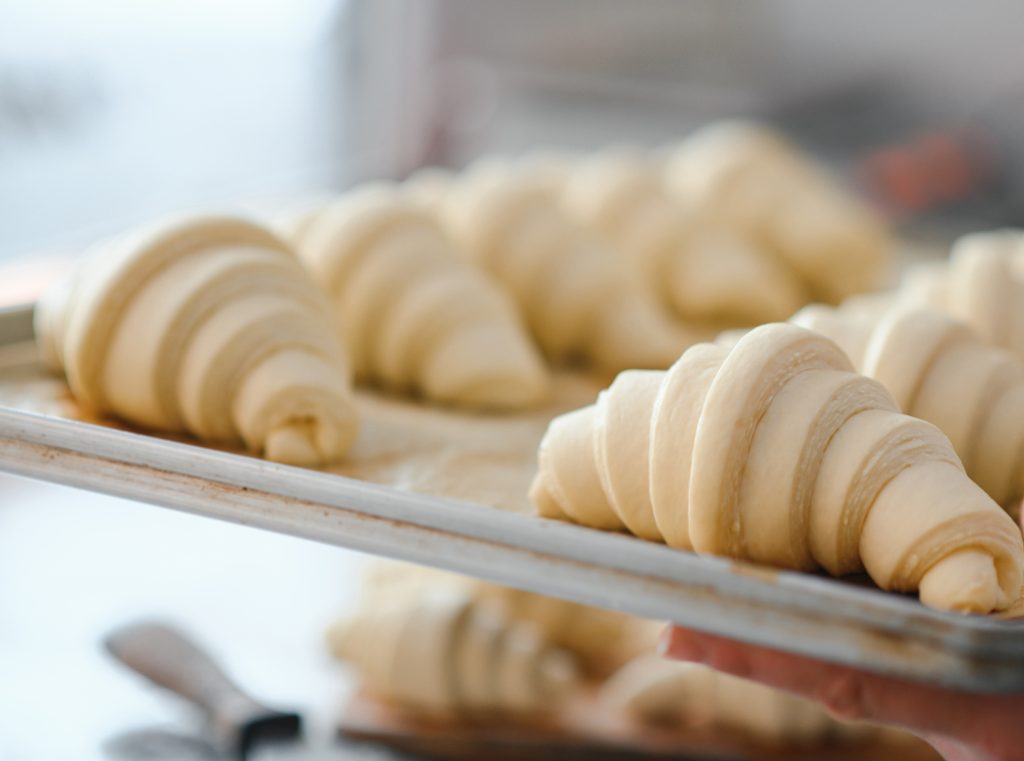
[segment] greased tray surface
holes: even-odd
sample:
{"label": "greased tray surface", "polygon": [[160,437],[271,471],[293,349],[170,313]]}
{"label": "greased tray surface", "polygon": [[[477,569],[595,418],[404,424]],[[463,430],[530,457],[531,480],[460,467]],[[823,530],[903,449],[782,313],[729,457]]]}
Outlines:
{"label": "greased tray surface", "polygon": [[864,585],[805,574],[782,572],[719,558],[700,557],[634,538],[536,518],[529,513],[526,491],[534,470],[536,446],[552,414],[592,401],[599,384],[573,375],[558,377],[554,402],[544,410],[516,416],[472,416],[368,394],[358,396],[363,426],[353,453],[342,466],[323,472],[290,467],[181,440],[146,435],[83,415],[62,382],[40,368],[32,342],[30,307],[0,311],[0,469],[328,543],[458,571],[508,585],[646,617],[667,620],[769,646],[926,681],[990,692],[1024,690],[1024,621],[966,616],[931,611],[910,597],[884,593]]}

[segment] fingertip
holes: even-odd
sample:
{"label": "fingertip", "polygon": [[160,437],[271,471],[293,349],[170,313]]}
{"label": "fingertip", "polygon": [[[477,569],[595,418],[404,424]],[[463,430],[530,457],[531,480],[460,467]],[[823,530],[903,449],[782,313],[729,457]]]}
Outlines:
{"label": "fingertip", "polygon": [[864,720],[870,718],[878,718],[869,716],[864,698],[864,681],[860,673],[847,669],[836,669],[833,675],[823,678],[815,696],[825,707],[832,716],[847,721]]}
{"label": "fingertip", "polygon": [[658,643],[658,650],[661,655],[671,659],[695,662],[703,662],[705,655],[705,649],[700,635],[690,630],[674,625],[669,625],[663,631]]}

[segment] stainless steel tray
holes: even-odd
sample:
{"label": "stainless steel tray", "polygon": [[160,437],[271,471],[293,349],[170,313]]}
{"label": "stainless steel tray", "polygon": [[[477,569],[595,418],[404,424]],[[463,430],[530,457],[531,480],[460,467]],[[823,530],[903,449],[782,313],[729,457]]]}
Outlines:
{"label": "stainless steel tray", "polygon": [[[700,557],[634,538],[541,519],[534,516],[325,473],[279,465],[250,457],[18,408],[16,400],[0,407],[0,468],[10,472],[381,555],[454,570],[507,585],[650,618],[666,620],[760,644],[915,679],[988,692],[1024,691],[1024,621],[959,616],[931,611],[912,598],[813,575],[775,571],[718,558]],[[0,349],[32,348],[31,307],[0,311]]]}

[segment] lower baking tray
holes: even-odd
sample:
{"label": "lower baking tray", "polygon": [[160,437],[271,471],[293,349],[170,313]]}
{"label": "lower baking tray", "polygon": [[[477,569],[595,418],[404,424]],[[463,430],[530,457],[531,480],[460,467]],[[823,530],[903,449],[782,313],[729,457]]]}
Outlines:
{"label": "lower baking tray", "polygon": [[344,547],[461,572],[514,587],[649,618],[665,620],[755,643],[918,680],[987,692],[1024,691],[1024,619],[961,616],[929,610],[912,597],[884,593],[857,582],[774,570],[719,558],[698,556],[632,537],[541,519],[530,514],[525,492],[533,472],[536,445],[553,413],[593,400],[595,382],[570,375],[556,379],[556,403],[547,409],[519,416],[472,416],[365,393],[358,399],[364,426],[348,462],[329,472],[294,468],[235,453],[133,431],[107,421],[89,418],[73,403],[63,382],[47,374],[38,363],[31,328],[31,306],[0,311],[0,470],[105,493]]}

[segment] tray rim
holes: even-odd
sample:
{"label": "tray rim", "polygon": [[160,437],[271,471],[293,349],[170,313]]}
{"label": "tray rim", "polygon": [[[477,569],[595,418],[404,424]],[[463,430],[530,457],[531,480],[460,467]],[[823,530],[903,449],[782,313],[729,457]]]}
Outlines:
{"label": "tray rim", "polygon": [[[0,470],[84,488],[364,551],[446,568],[513,586],[651,618],[660,618],[765,645],[883,672],[980,691],[1000,692],[1024,689],[1024,620],[970,617],[930,610],[914,599],[799,572],[778,571],[727,559],[695,555],[643,540],[457,500],[414,493],[338,475],[297,468],[183,442],[0,406]],[[31,305],[0,310],[0,345],[31,340]]]}

